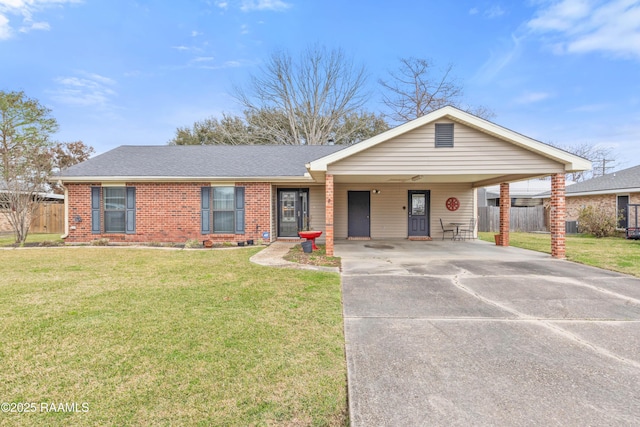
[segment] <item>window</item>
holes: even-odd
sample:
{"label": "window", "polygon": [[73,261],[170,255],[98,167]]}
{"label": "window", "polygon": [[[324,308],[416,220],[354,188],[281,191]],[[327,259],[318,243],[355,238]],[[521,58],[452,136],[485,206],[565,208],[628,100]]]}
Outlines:
{"label": "window", "polygon": [[125,233],[125,228],[126,216],[125,205],[126,199],[125,188],[121,187],[115,187],[113,188],[104,188],[104,229],[105,233]]}
{"label": "window", "polygon": [[235,214],[234,205],[234,187],[213,187],[213,222],[214,232],[219,233],[234,233],[235,229],[234,224],[234,218]]}
{"label": "window", "polygon": [[135,193],[135,187],[91,187],[91,230],[93,234],[108,233],[124,233],[131,234],[135,233],[135,206],[136,202]]}
{"label": "window", "polygon": [[435,148],[450,147],[454,146],[454,123],[435,123]]}
{"label": "window", "polygon": [[244,187],[201,187],[201,232],[204,234],[212,233],[233,234],[244,234]]}

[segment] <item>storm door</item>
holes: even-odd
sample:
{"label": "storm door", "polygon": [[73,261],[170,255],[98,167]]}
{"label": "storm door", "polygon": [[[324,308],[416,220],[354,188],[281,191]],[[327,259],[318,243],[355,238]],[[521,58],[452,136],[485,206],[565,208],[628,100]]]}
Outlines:
{"label": "storm door", "polygon": [[308,189],[278,189],[278,237],[298,237],[298,231],[309,229],[309,214]]}
{"label": "storm door", "polygon": [[408,193],[408,202],[409,206],[408,219],[408,236],[430,236],[429,221],[429,203],[430,195],[429,191],[424,190],[416,191],[411,189]]}

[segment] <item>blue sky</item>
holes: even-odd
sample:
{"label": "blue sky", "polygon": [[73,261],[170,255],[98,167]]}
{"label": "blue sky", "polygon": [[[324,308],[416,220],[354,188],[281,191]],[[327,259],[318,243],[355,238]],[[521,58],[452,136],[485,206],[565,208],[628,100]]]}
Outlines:
{"label": "blue sky", "polygon": [[384,113],[377,80],[396,68],[400,57],[429,58],[442,67],[453,63],[455,75],[464,86],[465,100],[471,105],[484,104],[497,113],[494,122],[544,142],[574,145],[585,142],[614,148],[620,161],[618,169],[640,164],[640,0],[427,1],[245,0],[137,0],[0,0],[0,90],[22,90],[51,108],[61,127],[56,139],[62,141],[82,140],[100,153],[123,144],[164,144],[173,137],[176,128],[223,112],[240,113],[239,106],[229,94],[233,85],[243,85],[275,49],[287,49],[294,55],[313,43],[341,49],[369,71],[372,96],[367,109]]}

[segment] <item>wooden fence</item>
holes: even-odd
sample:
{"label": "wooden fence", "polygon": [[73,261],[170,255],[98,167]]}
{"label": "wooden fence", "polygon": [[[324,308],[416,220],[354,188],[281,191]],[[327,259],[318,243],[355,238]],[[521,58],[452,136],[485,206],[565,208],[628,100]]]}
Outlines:
{"label": "wooden fence", "polygon": [[32,218],[29,233],[57,233],[64,234],[64,204],[60,203],[42,203],[37,206]]}
{"label": "wooden fence", "polygon": [[[546,215],[544,206],[537,206],[533,207],[510,207],[510,231],[522,231],[526,232],[537,231],[548,231]],[[485,232],[499,232],[500,207],[489,206],[478,208],[478,231]]]}

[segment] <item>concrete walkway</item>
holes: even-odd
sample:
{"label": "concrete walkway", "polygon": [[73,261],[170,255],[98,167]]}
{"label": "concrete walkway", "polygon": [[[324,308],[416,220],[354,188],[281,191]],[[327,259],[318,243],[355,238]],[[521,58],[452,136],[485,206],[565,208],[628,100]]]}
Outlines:
{"label": "concrete walkway", "polygon": [[288,261],[283,258],[289,251],[292,247],[299,243],[294,242],[276,241],[250,258],[250,261],[259,265],[275,267],[311,270],[331,272],[338,272],[341,270],[337,267],[327,267],[307,265]]}
{"label": "concrete walkway", "polygon": [[573,426],[640,425],[640,279],[551,258],[544,254],[509,247],[503,248],[484,242],[413,242],[403,241],[338,242],[335,255],[343,258],[342,281],[351,424],[357,426],[490,425],[496,426],[545,425]]}

